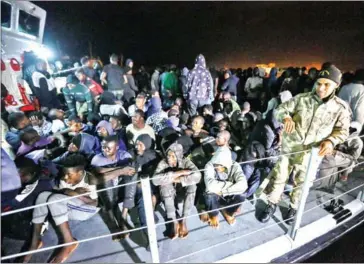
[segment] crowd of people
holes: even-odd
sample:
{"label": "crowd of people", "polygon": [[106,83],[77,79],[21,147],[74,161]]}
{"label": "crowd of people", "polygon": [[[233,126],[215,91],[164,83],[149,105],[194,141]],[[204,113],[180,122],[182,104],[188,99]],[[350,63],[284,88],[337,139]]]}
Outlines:
{"label": "crowd of people", "polygon": [[[2,111],[2,211],[5,212],[34,205],[48,204],[2,218],[2,234],[29,238],[29,250],[42,248],[41,234],[48,219],[52,219],[60,232],[64,243],[75,242],[68,220],[87,220],[102,211],[111,232],[126,231],[111,238],[116,241],[127,237],[130,227],[127,219],[131,209],[136,208],[141,226],[146,226],[142,187],[138,181],[141,177],[150,177],[153,208],[163,205],[166,220],[173,221],[167,231],[169,239],[186,238],[189,232],[186,218],[196,206],[201,220],[214,228],[219,228],[219,208],[231,206],[220,211],[228,224],[233,225],[244,200],[252,198],[263,180],[269,175],[270,183],[265,190],[268,196],[267,206],[257,219],[265,223],[272,217],[287,183],[297,187],[303,183],[311,148],[318,147],[323,160],[318,174],[311,177],[325,178],[317,188],[332,192],[338,180],[346,181],[350,171],[328,178],[324,176],[356,163],[363,149],[363,143],[359,136],[364,122],[364,70],[344,74],[332,63],[324,63],[321,69],[288,68],[278,77],[278,68],[272,68],[269,73],[260,68],[216,70],[208,67],[204,55],[198,55],[193,69],[180,69],[175,65],[158,66],[151,75],[142,65],[136,72],[133,60],[129,59],[121,66],[122,58],[112,53],[109,64],[95,69],[88,56],[81,59],[81,66],[67,73],[67,84],[58,93],[52,76],[47,71],[47,63],[40,59],[25,69],[25,77],[40,105],[39,111],[27,113]],[[290,225],[297,211],[301,189],[295,187],[290,193],[290,207],[285,220]],[[65,261],[79,244],[75,243],[61,249],[51,262],[58,263]],[[115,187],[120,184],[126,186],[95,192],[102,188]],[[182,211],[178,209],[177,201],[183,201]],[[32,255],[26,255],[22,261],[29,262]],[[298,155],[280,155],[301,151]],[[66,200],[70,195],[79,197]]]}

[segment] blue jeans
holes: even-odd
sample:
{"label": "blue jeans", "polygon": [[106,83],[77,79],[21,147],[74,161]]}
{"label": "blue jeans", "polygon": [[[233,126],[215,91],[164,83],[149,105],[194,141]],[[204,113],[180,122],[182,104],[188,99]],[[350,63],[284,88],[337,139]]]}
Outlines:
{"label": "blue jeans", "polygon": [[206,209],[208,211],[215,210],[217,211],[210,212],[209,215],[212,216],[217,216],[219,212],[218,210],[219,208],[235,204],[238,204],[235,206],[233,206],[226,209],[227,213],[231,215],[240,207],[241,207],[241,203],[245,200],[245,196],[243,195],[234,195],[222,197],[214,193],[208,193],[204,195],[205,199]]}
{"label": "blue jeans", "polygon": [[255,168],[254,165],[248,164],[244,164],[241,166],[245,176],[248,184],[248,188],[245,194],[247,198],[253,195],[258,188],[260,184],[261,180],[260,181],[261,176],[261,172],[260,172],[259,168]]}
{"label": "blue jeans", "polygon": [[[147,226],[146,215],[144,205],[143,195],[141,186],[137,185],[136,190],[135,196],[136,204],[137,209],[140,223],[141,227]],[[152,193],[153,195],[155,187],[155,186],[151,185]],[[153,212],[155,221],[157,221],[157,216]],[[147,229],[143,229],[143,232],[147,233]]]}

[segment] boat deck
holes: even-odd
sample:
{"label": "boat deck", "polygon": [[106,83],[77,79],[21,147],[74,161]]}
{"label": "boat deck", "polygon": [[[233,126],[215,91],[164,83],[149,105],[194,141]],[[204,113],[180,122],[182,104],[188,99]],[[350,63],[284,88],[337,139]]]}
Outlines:
{"label": "boat deck", "polygon": [[[258,200],[255,206],[247,200],[243,205],[241,214],[237,218],[235,226],[229,226],[220,214],[220,228],[216,230],[201,222],[198,216],[193,216],[188,219],[189,235],[186,239],[177,239],[172,241],[164,236],[165,227],[162,207],[157,209],[158,223],[162,223],[157,228],[157,237],[159,246],[160,262],[166,262],[175,260],[179,262],[214,262],[244,251],[285,234],[289,228],[286,224],[280,223],[288,208],[288,204],[283,200],[272,219],[267,223],[263,224],[256,220],[256,214],[260,212],[265,205],[263,201]],[[113,242],[110,237],[102,238],[88,242],[80,243],[78,248],[66,262],[72,262],[109,263],[152,262],[151,254],[146,249],[146,242],[140,230],[131,233],[130,237],[120,242]],[[111,233],[99,214],[84,222],[70,221],[71,230],[75,238],[80,240],[103,235]],[[335,195],[340,195],[364,183],[364,166],[356,167],[346,183],[338,182]],[[301,227],[309,224],[329,214],[325,209],[318,207],[304,214]],[[3,248],[6,255],[19,253],[25,241],[3,238]],[[58,245],[58,238],[51,224],[43,236],[44,247]],[[54,249],[34,254],[31,263],[43,263],[49,261]],[[310,191],[306,204],[305,211],[317,206],[316,191]],[[340,197],[346,204],[354,200],[363,188],[359,188]],[[139,227],[133,210],[130,221],[135,222],[134,227]],[[196,214],[198,210],[194,209],[191,214]],[[286,195],[285,200],[289,199]]]}

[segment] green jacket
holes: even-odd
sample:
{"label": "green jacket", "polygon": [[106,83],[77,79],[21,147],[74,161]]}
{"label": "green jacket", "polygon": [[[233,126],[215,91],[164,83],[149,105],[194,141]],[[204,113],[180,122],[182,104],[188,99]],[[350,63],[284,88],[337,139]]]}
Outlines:
{"label": "green jacket", "polygon": [[291,134],[283,133],[282,152],[287,153],[294,151],[298,151],[315,146],[319,146],[322,141],[326,140],[330,140],[335,146],[343,142],[348,138],[351,119],[351,112],[347,103],[336,96],[334,96],[326,102],[323,102],[314,92],[299,94],[290,100],[278,106],[275,113],[276,118],[279,122],[283,122],[284,118],[291,117],[295,123],[295,130]]}

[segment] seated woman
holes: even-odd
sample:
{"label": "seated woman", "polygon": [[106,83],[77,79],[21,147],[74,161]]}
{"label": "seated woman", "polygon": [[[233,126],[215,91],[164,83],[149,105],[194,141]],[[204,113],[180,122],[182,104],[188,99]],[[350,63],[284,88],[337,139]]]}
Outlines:
{"label": "seated woman", "polygon": [[214,229],[219,227],[218,213],[217,209],[224,206],[237,205],[221,211],[227,222],[232,226],[235,222],[235,216],[239,211],[242,203],[245,199],[244,193],[247,188],[247,182],[244,174],[239,164],[232,161],[231,154],[228,148],[219,148],[210,161],[206,164],[205,169],[204,181],[206,186],[205,201],[207,211],[217,210],[209,213],[209,223]]}
{"label": "seated woman", "polygon": [[188,159],[183,157],[183,149],[181,144],[174,143],[166,150],[166,158],[159,163],[152,179],[154,185],[160,186],[161,197],[165,206],[168,219],[172,219],[174,221],[172,230],[169,235],[170,240],[178,237],[183,238],[187,237],[188,231],[186,224],[186,218],[181,221],[177,222],[175,200],[178,196],[178,194],[182,194],[184,198],[183,210],[182,217],[187,217],[189,215],[194,203],[197,188],[196,186],[200,181],[201,175],[196,166]]}
{"label": "seated woman", "polygon": [[[78,246],[77,240],[74,239],[68,223],[69,220],[78,220],[83,221],[88,219],[95,215],[100,210],[97,206],[97,200],[98,196],[96,190],[95,180],[92,175],[85,171],[85,160],[83,156],[78,154],[72,154],[64,162],[63,177],[55,190],[43,192],[37,197],[36,204],[41,204],[49,202],[56,202],[48,205],[35,208],[33,212],[33,232],[29,251],[38,249],[42,247],[41,232],[42,226],[49,214],[50,214],[58,228],[62,236],[63,243],[70,243],[74,242],[74,244],[68,246],[62,247],[58,253],[51,261],[51,263],[62,263],[67,259]],[[87,193],[91,194],[64,201],[60,201],[68,197]],[[32,256],[31,254],[24,256],[23,262],[29,262]]]}

